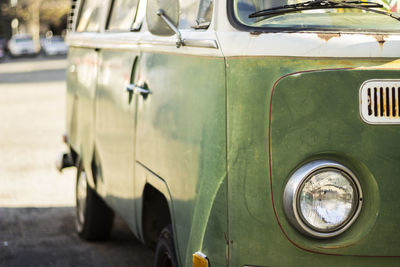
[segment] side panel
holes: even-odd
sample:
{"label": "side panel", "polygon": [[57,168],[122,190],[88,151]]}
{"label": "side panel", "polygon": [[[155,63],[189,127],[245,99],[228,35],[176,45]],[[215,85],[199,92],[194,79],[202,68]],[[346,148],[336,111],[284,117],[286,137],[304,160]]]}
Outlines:
{"label": "side panel", "polygon": [[[399,138],[400,132],[398,125],[368,125],[360,118],[358,97],[360,88],[364,81],[372,79],[392,79],[399,76],[399,70],[376,70],[372,68],[367,70],[332,70],[304,73],[283,78],[276,84],[272,98],[270,145],[272,158],[271,167],[272,181],[278,218],[285,232],[292,241],[307,249],[318,252],[345,255],[380,256],[400,256],[399,232],[392,228],[400,219],[397,193],[400,189],[400,183],[396,180],[399,172],[400,144],[395,141]],[[355,174],[361,185],[363,192],[363,203],[361,213],[354,224],[344,233],[334,239],[318,240],[306,238],[293,229],[287,222],[281,206],[282,192],[281,188],[285,186],[287,178],[296,166],[315,159],[332,159],[350,168]]]}
{"label": "side panel", "polygon": [[95,94],[98,65],[98,53],[92,48],[71,47],[68,55],[69,61],[69,67],[67,77],[67,133],[69,137],[69,141],[74,150],[77,151],[83,161],[85,169],[90,169],[91,158],[93,153],[95,110]]}
{"label": "side panel", "polygon": [[95,152],[95,162],[97,175],[97,190],[105,199],[125,220],[132,229],[136,229],[136,225],[133,194],[134,190],[135,135],[136,97],[132,92],[127,91],[128,85],[133,82],[134,67],[134,63],[138,55],[138,50],[125,51],[123,50],[108,50],[104,49],[99,52],[100,58],[100,64],[98,82],[98,87],[96,93],[96,129]]}
{"label": "side panel", "polygon": [[[146,98],[140,97],[138,104],[137,149],[137,161],[158,176],[168,186],[172,201],[172,215],[178,257],[182,266],[191,266],[192,253],[200,250],[207,254],[217,266],[225,264],[225,242],[224,235],[227,229],[226,220],[226,146],[225,87],[225,70],[224,59],[220,57],[187,55],[178,54],[191,52],[190,48],[171,49],[173,53],[162,53],[162,46],[153,46],[144,49],[140,65],[140,80],[144,86],[153,92]],[[208,239],[203,236],[207,230],[212,232]],[[216,214],[217,221],[210,218]]]}

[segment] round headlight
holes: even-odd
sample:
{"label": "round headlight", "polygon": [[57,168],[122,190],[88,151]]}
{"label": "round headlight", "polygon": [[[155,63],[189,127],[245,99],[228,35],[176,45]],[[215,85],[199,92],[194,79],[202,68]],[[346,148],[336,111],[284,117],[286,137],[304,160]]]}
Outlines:
{"label": "round headlight", "polygon": [[302,232],[315,237],[324,238],[338,235],[347,229],[354,222],[360,211],[362,202],[362,193],[361,188],[354,174],[348,169],[342,165],[333,161],[323,160],[319,160],[307,164],[298,169],[291,177],[285,188],[284,197],[284,206],[286,215],[294,226]]}

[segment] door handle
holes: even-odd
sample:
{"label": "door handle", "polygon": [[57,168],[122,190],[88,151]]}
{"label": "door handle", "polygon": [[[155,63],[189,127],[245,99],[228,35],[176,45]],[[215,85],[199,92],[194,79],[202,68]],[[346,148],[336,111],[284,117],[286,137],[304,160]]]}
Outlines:
{"label": "door handle", "polygon": [[139,86],[134,85],[136,84],[131,84],[129,85],[128,85],[126,89],[127,91],[127,92],[135,94],[139,94],[143,96],[148,96],[146,95],[151,94],[151,91],[149,89],[143,88]]}

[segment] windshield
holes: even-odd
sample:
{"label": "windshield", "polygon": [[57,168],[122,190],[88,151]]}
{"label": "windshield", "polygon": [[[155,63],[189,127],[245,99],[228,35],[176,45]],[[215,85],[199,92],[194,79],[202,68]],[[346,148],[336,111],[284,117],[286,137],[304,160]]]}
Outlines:
{"label": "windshield", "polygon": [[[320,4],[308,5],[308,0],[301,1],[297,0],[233,0],[231,9],[233,13],[235,24],[242,26],[267,30],[291,30],[295,31],[312,30],[325,30],[375,32],[387,32],[400,31],[400,21],[393,18],[387,15],[374,13],[366,10],[373,3],[379,4],[383,8],[371,8],[373,9],[388,12],[396,12],[399,4],[397,0],[374,0],[359,2],[361,1],[347,1],[347,3],[357,3],[356,5],[364,9],[364,10],[352,7],[348,7],[340,5],[328,7],[325,1],[316,1]],[[249,18],[250,15],[255,13],[258,12],[257,16]],[[306,3],[306,9],[304,5],[300,3]]]}

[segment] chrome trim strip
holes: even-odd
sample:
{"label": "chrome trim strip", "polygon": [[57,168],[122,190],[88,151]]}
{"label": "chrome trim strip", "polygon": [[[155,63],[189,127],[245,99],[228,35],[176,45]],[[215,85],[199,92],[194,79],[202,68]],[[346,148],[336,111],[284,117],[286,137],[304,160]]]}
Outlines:
{"label": "chrome trim strip", "polygon": [[[107,39],[107,41],[99,39],[93,40],[94,39],[89,40],[72,38],[68,41],[68,45],[72,47],[95,48],[103,48],[115,50],[121,49],[125,49],[136,48],[141,45],[169,46],[176,46],[176,42],[169,40],[143,40],[136,42],[136,43],[132,41],[114,40]],[[188,47],[199,48],[206,48],[217,49],[219,48],[218,44],[216,40],[208,39],[183,39],[184,46]]]}
{"label": "chrome trim strip", "polygon": [[[219,47],[217,41],[212,39],[189,39],[184,38],[182,42],[183,42],[183,46],[187,47],[200,48],[207,48],[218,49]],[[176,46],[176,42],[174,42],[170,40],[142,40],[138,43],[141,45],[150,45],[169,46]]]}
{"label": "chrome trim strip", "polygon": [[[131,39],[127,38],[126,34],[123,36],[119,36],[120,38],[116,37],[117,34],[109,34],[109,37],[106,37],[107,34],[98,34],[94,35],[94,34],[89,35],[84,32],[81,37],[81,34],[70,34],[67,39],[67,42],[70,47],[95,48],[116,50],[121,49],[132,49],[137,50],[139,43],[139,39]],[[116,38],[110,38],[114,37]]]}
{"label": "chrome trim strip", "polygon": [[[137,49],[141,45],[146,46],[148,45],[174,47],[176,46],[176,40],[173,38],[163,38],[157,37],[144,33],[137,33],[127,32],[125,33],[70,33],[67,38],[68,45],[72,47],[97,48],[103,48],[116,50],[121,49]],[[211,38],[209,40],[206,35],[205,38],[192,38],[193,34],[183,39],[183,47],[204,48],[218,49],[219,46],[216,40]]]}
{"label": "chrome trim strip", "polygon": [[119,42],[113,43],[103,44],[99,42],[97,45],[90,44],[86,42],[82,41],[80,42],[76,42],[69,44],[70,46],[71,47],[90,48],[95,49],[97,48],[101,49],[120,50],[137,50],[138,48],[138,44],[134,44],[120,43]]}
{"label": "chrome trim strip", "polygon": [[[361,187],[359,182],[356,177],[348,168],[341,164],[331,160],[316,160],[303,165],[292,174],[287,183],[284,190],[283,203],[286,216],[292,225],[302,233],[315,238],[328,238],[336,236],[342,233],[352,225],[357,218],[361,210],[363,198]],[[358,192],[357,208],[351,218],[340,228],[332,232],[320,232],[313,229],[304,223],[298,210],[297,202],[299,191],[306,179],[312,174],[322,169],[337,169],[342,171],[348,175],[352,180]]]}
{"label": "chrome trim strip", "polygon": [[212,39],[184,39],[184,45],[189,47],[208,48],[218,49],[219,47],[217,41]]}
{"label": "chrome trim strip", "polygon": [[139,43],[139,45],[147,45],[164,46],[172,46],[176,47],[176,41],[170,40],[141,40]]}

